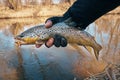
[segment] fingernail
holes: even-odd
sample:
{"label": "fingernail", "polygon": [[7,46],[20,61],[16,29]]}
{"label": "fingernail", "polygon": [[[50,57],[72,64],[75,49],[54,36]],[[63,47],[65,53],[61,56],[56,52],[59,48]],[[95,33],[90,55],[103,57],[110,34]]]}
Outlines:
{"label": "fingernail", "polygon": [[49,20],[45,23],[45,27],[48,28],[50,28],[52,26],[52,22],[53,21]]}
{"label": "fingernail", "polygon": [[51,38],[46,42],[46,47],[50,48],[53,44],[54,40],[55,39]]}

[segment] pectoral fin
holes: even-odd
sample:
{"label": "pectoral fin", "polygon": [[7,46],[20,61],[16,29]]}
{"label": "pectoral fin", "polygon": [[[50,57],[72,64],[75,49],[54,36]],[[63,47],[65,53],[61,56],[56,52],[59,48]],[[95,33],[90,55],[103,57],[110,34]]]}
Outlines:
{"label": "pectoral fin", "polygon": [[38,48],[41,47],[44,43],[42,40],[38,40],[35,42],[35,46]]}

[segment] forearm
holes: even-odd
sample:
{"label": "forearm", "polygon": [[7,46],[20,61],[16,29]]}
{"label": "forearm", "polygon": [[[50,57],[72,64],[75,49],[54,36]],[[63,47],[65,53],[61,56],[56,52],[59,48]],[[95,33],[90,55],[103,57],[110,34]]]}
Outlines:
{"label": "forearm", "polygon": [[89,24],[93,22],[100,17],[106,13],[112,10],[118,6],[120,5],[120,0],[77,0],[68,10],[64,15],[65,18],[70,17],[72,17],[73,21],[75,21],[78,25],[79,23],[79,27],[86,28]]}

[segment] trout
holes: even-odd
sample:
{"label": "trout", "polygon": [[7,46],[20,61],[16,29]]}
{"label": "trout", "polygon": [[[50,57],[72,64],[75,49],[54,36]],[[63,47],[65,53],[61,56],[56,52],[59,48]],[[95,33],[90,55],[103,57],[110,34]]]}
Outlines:
{"label": "trout", "polygon": [[99,52],[102,48],[101,45],[96,42],[93,36],[91,36],[88,32],[79,30],[78,29],[71,26],[66,25],[66,23],[65,22],[62,22],[58,23],[52,26],[51,28],[47,29],[46,30],[45,25],[39,25],[31,28],[23,32],[15,37],[16,43],[20,45],[37,44],[35,45],[40,44],[38,45],[42,44],[41,45],[45,42],[50,38],[54,36],[56,34],[58,34],[65,37],[66,38],[68,43],[71,44],[75,44],[83,46],[89,46],[93,48],[94,52],[96,58],[98,59]]}

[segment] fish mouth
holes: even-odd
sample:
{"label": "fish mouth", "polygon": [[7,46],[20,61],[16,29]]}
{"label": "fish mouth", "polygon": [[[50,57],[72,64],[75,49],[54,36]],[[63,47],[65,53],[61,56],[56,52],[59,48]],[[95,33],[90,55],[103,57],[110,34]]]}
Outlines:
{"label": "fish mouth", "polygon": [[28,44],[24,41],[26,40],[24,40],[19,37],[15,37],[14,40],[15,38],[15,44],[16,44],[19,46]]}

